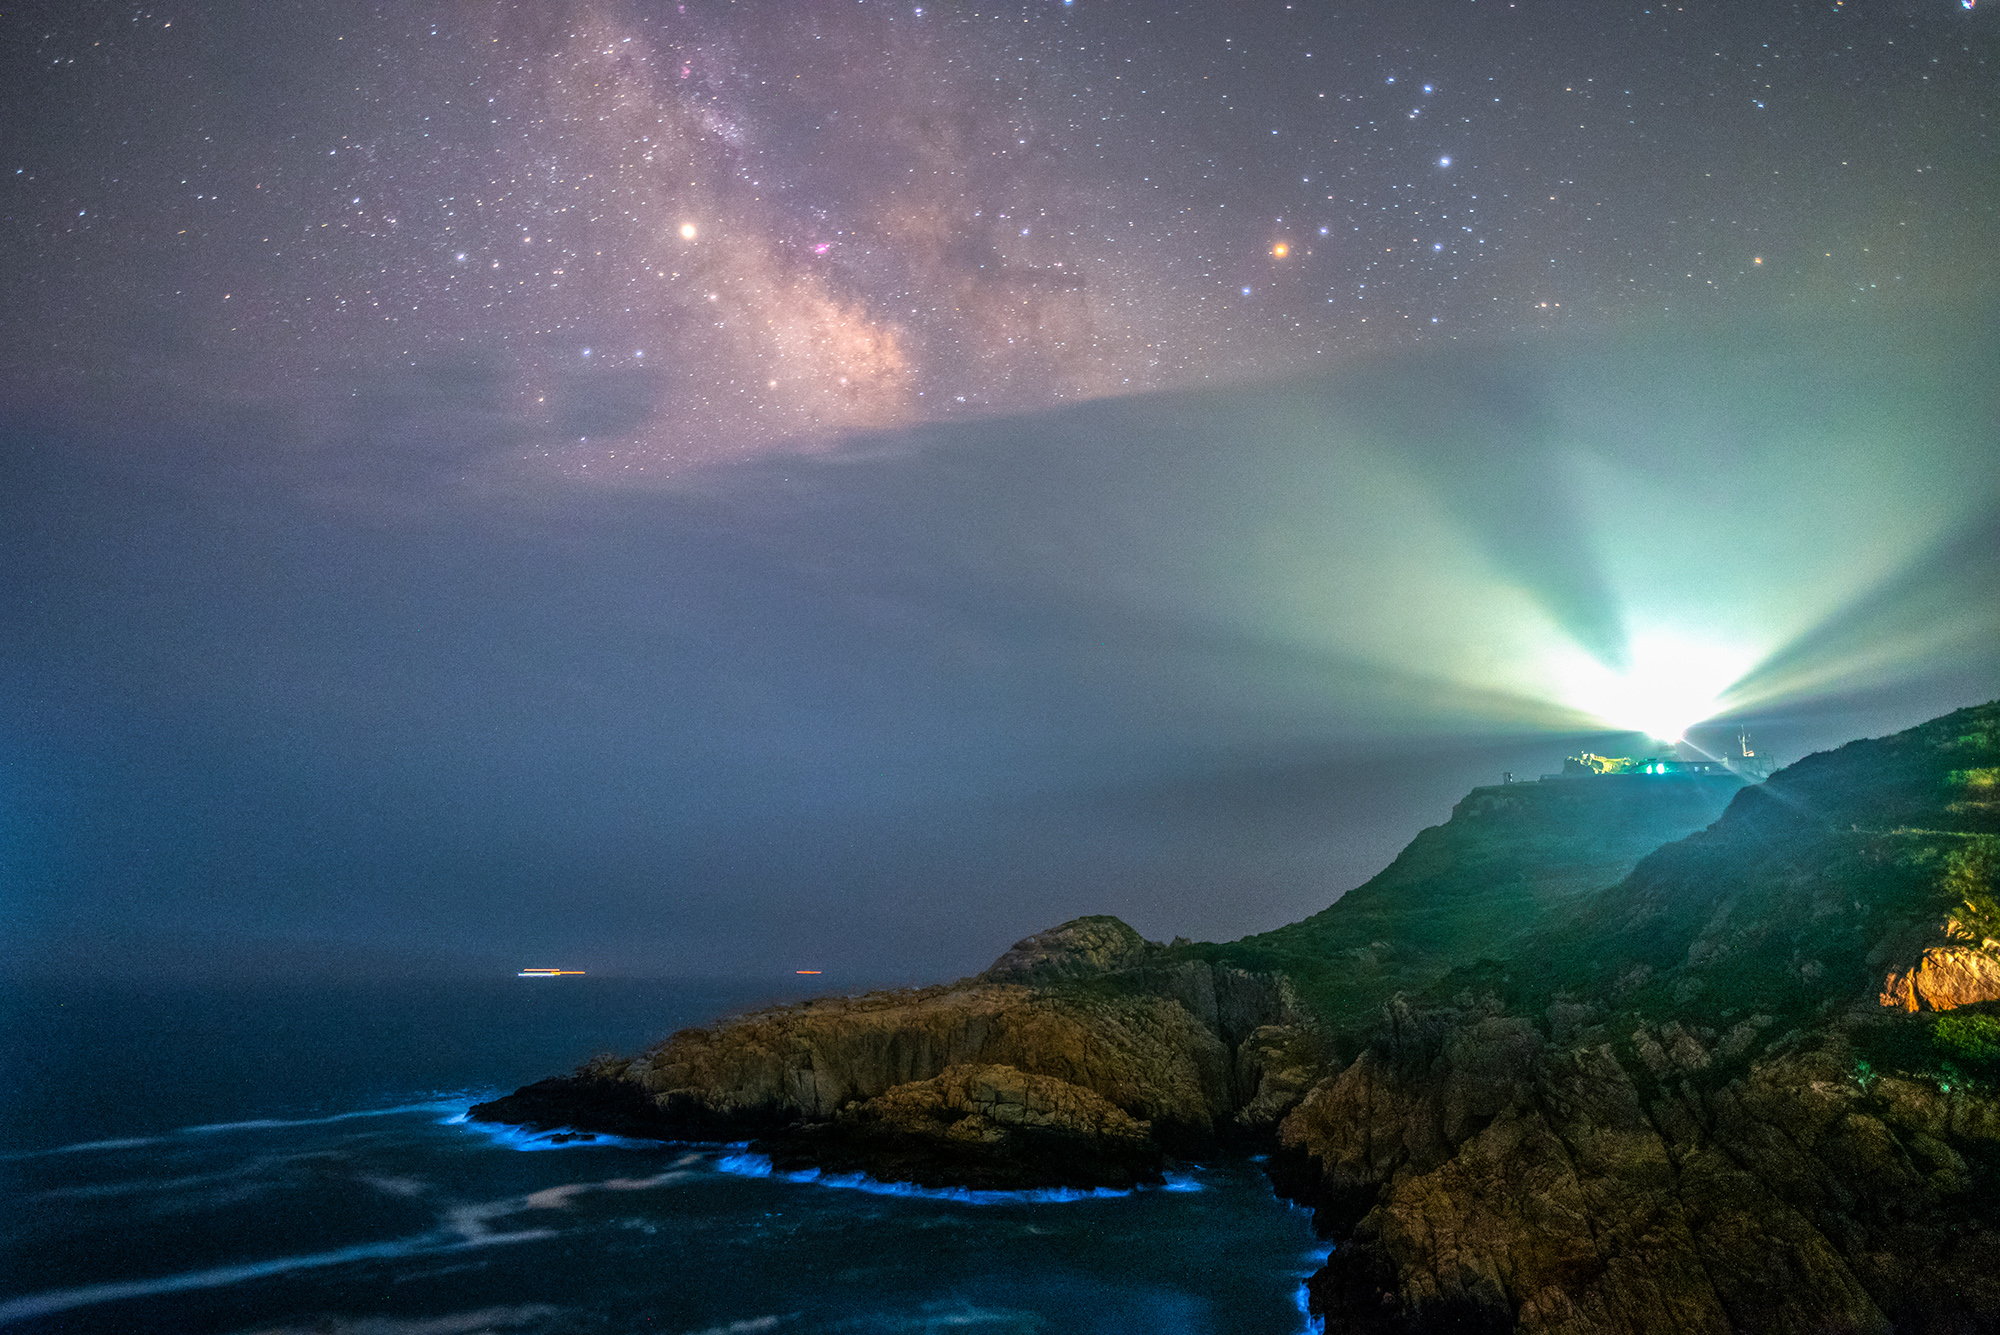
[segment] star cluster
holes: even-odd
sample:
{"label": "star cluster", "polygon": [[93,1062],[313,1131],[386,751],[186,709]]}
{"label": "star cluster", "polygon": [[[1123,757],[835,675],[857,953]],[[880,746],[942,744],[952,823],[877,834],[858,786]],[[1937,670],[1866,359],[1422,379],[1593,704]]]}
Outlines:
{"label": "star cluster", "polygon": [[1809,302],[1844,304],[1991,291],[1999,100],[1992,15],[1954,3],[1559,7],[1519,0],[1169,6],[1137,3],[813,4],[575,0],[495,6],[65,5],[12,21],[6,142],[6,382],[14,396],[138,405],[246,405],[335,451],[431,449],[455,467],[526,464],[600,475],[672,476],[696,462],[827,443],[883,428],[1143,391],[1298,374],[1354,353],[1428,339],[1515,335],[1564,321],[1686,318]]}

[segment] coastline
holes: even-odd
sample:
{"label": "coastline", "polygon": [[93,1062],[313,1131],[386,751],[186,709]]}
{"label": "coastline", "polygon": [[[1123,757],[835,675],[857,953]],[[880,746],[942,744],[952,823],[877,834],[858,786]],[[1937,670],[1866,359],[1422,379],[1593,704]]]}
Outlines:
{"label": "coastline", "polygon": [[[2000,942],[2000,702],[1803,760],[1757,786],[1606,780],[1474,791],[1379,877],[1307,922],[1230,946],[1148,942],[1116,918],[1080,918],[1019,942],[982,974],[944,986],[799,1002],[676,1033],[631,1058],[610,1058],[473,1110],[480,1117],[643,1127],[660,1138],[736,1136],[796,1171],[853,1173],[933,1187],[1068,1187],[1148,1180],[1168,1153],[1195,1159],[1232,1140],[1269,1146],[1268,1180],[1336,1245],[1307,1287],[1329,1333],[1464,1327],[1559,1332],[1778,1329],[1957,1332],[2000,1315]],[[1653,844],[1661,821],[1695,828]]]}

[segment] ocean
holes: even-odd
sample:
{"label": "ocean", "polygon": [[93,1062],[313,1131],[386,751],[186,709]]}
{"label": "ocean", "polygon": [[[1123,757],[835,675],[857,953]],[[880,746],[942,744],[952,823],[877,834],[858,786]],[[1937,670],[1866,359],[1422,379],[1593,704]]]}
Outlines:
{"label": "ocean", "polygon": [[748,984],[506,978],[468,985],[13,986],[1,998],[0,1325],[10,1332],[275,1332],[321,1335],[442,1335],[647,1332],[723,1335],[795,1332],[1296,1332],[1306,1328],[1300,1281],[1325,1258],[1302,1213],[1277,1200],[1254,1161],[1178,1166],[1165,1188],[1121,1193],[924,1193],[861,1180],[776,1175],[745,1147],[552,1138],[467,1122],[466,1107],[606,1051],[631,1051],[678,1028],[787,995]]}

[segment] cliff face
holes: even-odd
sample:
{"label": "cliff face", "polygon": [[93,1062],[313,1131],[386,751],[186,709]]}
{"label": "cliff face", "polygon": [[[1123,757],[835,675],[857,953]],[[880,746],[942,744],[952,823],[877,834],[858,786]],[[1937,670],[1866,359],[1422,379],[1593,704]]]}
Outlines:
{"label": "cliff face", "polygon": [[760,1142],[778,1170],[861,1171],[881,1179],[914,1181],[920,1185],[1011,1189],[1058,1186],[1121,1186],[1162,1180],[1163,1155],[1147,1124],[1094,1093],[1058,1078],[1029,1073],[1008,1065],[954,1065],[930,1079],[902,1084],[871,1100],[851,1105],[830,1121],[796,1123]]}
{"label": "cliff face", "polygon": [[475,1110],[476,1117],[673,1138],[754,1135],[775,1163],[970,1186],[1119,1185],[1158,1179],[1163,1151],[1196,1152],[1230,1132],[1270,1137],[1273,1178],[1338,1244],[1309,1289],[1329,1331],[1738,1332],[1951,1332],[2000,1329],[2000,702],[1803,761],[1753,789],[1732,781],[1642,776],[1478,789],[1380,876],[1306,922],[1230,945],[1153,944],[1114,918],[1083,918],[1018,942],[985,973],[954,985],[782,1006],[676,1035],[635,1058],[602,1062]]}
{"label": "cliff face", "polygon": [[1448,823],[1423,830],[1387,869],[1309,919],[1228,945],[1205,948],[1213,959],[1242,968],[1279,971],[1293,978],[1322,1021],[1337,1028],[1373,1026],[1378,1007],[1398,992],[1421,990],[1460,965],[1509,953],[1522,933],[1626,876],[1647,853],[1715,822],[1744,784],[1734,776],[1613,776],[1608,778],[1478,787],[1456,805]]}
{"label": "cliff face", "polygon": [[2000,1117],[1990,1097],[1889,1077],[1863,1088],[1839,1044],[1784,1052],[1713,1079],[1727,1042],[1670,1024],[1631,1036],[1651,1066],[1620,1059],[1616,1045],[1553,1046],[1519,1017],[1460,1018],[1420,1053],[1370,1054],[1318,1090],[1284,1124],[1283,1139],[1342,1241],[1309,1287],[1330,1332],[1442,1328],[1447,1318],[1477,1329],[1560,1332],[1905,1331],[1987,1329],[2000,1310],[2000,1242],[1986,1197],[2000,1153]]}
{"label": "cliff face", "polygon": [[1146,941],[1135,929],[1109,914],[1083,917],[1023,939],[1015,944],[978,977],[985,982],[1049,983],[1096,976],[1143,965],[1159,956],[1162,947]]}
{"label": "cliff face", "polygon": [[1319,1222],[1339,1243],[1311,1290],[1330,1331],[1456,1329],[1547,1331],[1948,1331],[1993,1329],[2000,1316],[2000,1031],[1994,922],[2000,843],[1990,774],[2000,754],[2000,706],[1987,706],[1805,761],[1738,797],[1714,827],[1651,854],[1623,882],[1575,904],[1566,921],[1523,938],[1507,957],[1456,970],[1424,995],[1391,1003],[1361,1057],[1320,1084],[1282,1124],[1281,1184],[1320,1209]]}
{"label": "cliff face", "polygon": [[1272,1126],[1323,1072],[1320,1051],[1287,984],[1280,978],[1175,958],[1114,918],[1080,919],[1018,943],[984,974],[953,985],[811,1001],[759,1011],[711,1027],[683,1030],[635,1058],[607,1061],[472,1110],[481,1119],[678,1138],[764,1136],[763,1149],[781,1162],[851,1168],[929,1184],[1105,1185],[1157,1178],[1163,1149],[1192,1150],[1239,1126]]}
{"label": "cliff face", "polygon": [[977,984],[820,1001],[760,1012],[714,1028],[683,1031],[632,1062],[621,1074],[654,1096],[668,1117],[731,1118],[747,1115],[822,1121],[846,1108],[960,1066],[1004,1066],[1055,1078],[1106,1100],[1141,1120],[1206,1132],[1232,1108],[1229,1054],[1219,1037],[1172,998],[1153,996],[1092,997],[1043,992],[1017,985]]}

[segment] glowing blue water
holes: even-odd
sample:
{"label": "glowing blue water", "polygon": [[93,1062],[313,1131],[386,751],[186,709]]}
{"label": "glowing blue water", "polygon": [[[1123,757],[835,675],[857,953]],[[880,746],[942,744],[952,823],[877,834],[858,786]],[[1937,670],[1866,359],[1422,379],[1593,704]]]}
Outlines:
{"label": "glowing blue water", "polygon": [[[722,989],[599,983],[593,991],[530,979],[527,993],[429,995],[437,1013],[400,1019],[378,990],[273,990],[264,995],[102,993],[8,998],[6,1070],[34,1074],[34,1086],[11,1082],[0,1240],[0,1322],[10,1331],[332,1332],[336,1335],[470,1335],[474,1332],[657,1331],[729,1335],[790,1331],[1298,1332],[1298,1281],[1318,1256],[1301,1215],[1275,1202],[1253,1164],[1224,1164],[1177,1173],[1166,1190],[1021,1194],[923,1191],[846,1176],[778,1173],[741,1147],[668,1147],[607,1137],[567,1142],[464,1121],[467,1103],[758,997]],[[448,1089],[480,1062],[497,1078]]]}

